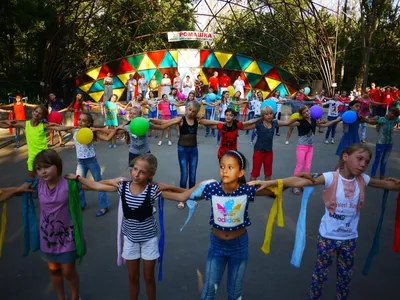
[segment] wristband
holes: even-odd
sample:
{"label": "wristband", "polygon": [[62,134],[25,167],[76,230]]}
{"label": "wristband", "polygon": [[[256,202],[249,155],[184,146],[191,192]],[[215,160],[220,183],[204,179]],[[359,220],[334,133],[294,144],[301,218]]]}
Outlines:
{"label": "wristband", "polygon": [[314,173],[313,178],[316,178],[320,176],[321,175],[323,174],[318,173]]}
{"label": "wristband", "polygon": [[82,176],[78,175],[77,175],[75,179],[75,181],[79,182],[79,178]]}

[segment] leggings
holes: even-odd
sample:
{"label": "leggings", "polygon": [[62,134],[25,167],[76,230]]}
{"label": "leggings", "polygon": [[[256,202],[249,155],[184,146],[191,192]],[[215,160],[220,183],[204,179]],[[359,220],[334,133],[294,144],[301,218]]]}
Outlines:
{"label": "leggings", "polygon": [[310,172],[312,160],[313,152],[313,145],[303,145],[299,144],[297,145],[296,156],[296,167],[294,173],[294,175],[301,173],[304,167],[304,172]]}
{"label": "leggings", "polygon": [[319,235],[317,249],[317,258],[312,278],[312,282],[310,290],[310,300],[316,300],[321,298],[323,283],[328,279],[329,267],[333,264],[333,259],[336,253],[337,259],[337,263],[336,267],[337,271],[336,290],[336,300],[343,300],[348,299],[350,285],[352,278],[352,270],[354,262],[356,246],[356,239],[344,240],[339,240],[327,239]]}
{"label": "leggings", "polygon": [[375,160],[372,166],[371,174],[374,178],[379,164],[380,162],[380,176],[384,176],[386,171],[386,167],[388,159],[392,150],[392,144],[376,144]]}
{"label": "leggings", "polygon": [[[277,112],[275,115],[275,117],[277,120],[281,120],[281,112]],[[276,133],[279,133],[279,126],[277,126],[276,129]]]}
{"label": "leggings", "polygon": [[[335,124],[328,126],[328,129],[325,136],[325,140],[328,140],[330,133],[333,140],[335,136],[337,123],[333,123]],[[327,117],[328,121],[328,122],[333,120],[337,119],[337,117],[333,117],[329,116]]]}

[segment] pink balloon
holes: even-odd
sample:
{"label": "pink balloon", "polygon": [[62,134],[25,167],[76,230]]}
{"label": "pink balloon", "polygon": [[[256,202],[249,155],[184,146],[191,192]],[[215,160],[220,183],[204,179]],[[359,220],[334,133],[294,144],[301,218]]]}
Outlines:
{"label": "pink balloon", "polygon": [[187,97],[182,93],[179,93],[178,95],[178,99],[183,100]]}
{"label": "pink balloon", "polygon": [[47,118],[49,122],[54,123],[60,124],[62,122],[63,118],[62,114],[61,113],[57,111],[55,111],[51,112],[48,116],[48,118]]}

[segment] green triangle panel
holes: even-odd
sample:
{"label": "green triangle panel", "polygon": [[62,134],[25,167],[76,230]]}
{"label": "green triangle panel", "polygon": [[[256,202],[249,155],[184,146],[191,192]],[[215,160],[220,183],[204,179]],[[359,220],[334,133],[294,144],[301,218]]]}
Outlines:
{"label": "green triangle panel", "polygon": [[260,68],[262,73],[265,74],[270,71],[273,67],[273,66],[258,60],[257,61],[257,62]]}
{"label": "green triangle panel", "polygon": [[262,77],[263,76],[251,73],[247,73],[247,71],[245,74],[248,81],[251,87],[255,87],[258,82],[259,82]]}
{"label": "green triangle panel", "polygon": [[284,82],[288,82],[290,83],[294,81],[295,81],[293,75],[286,71],[281,69],[278,69],[279,74],[280,76]]}
{"label": "green triangle panel", "polygon": [[92,86],[89,91],[89,93],[103,91],[104,89],[103,87],[99,82],[98,80],[97,82],[95,82]]}
{"label": "green triangle panel", "polygon": [[207,58],[203,65],[203,68],[221,68],[221,67],[217,59],[214,54],[215,53],[210,53],[210,54]]}
{"label": "green triangle panel", "polygon": [[135,70],[138,69],[139,66],[144,56],[143,54],[138,54],[140,55],[136,55],[129,57],[126,59],[129,63]]}
{"label": "green triangle panel", "polygon": [[251,60],[251,58],[239,55],[236,55],[236,57],[240,65],[242,70],[244,70],[250,65],[253,60],[252,58]]}
{"label": "green triangle panel", "polygon": [[273,91],[279,90],[280,92],[280,96],[283,97],[284,97],[289,94],[289,93],[284,84],[282,83]]}
{"label": "green triangle panel", "polygon": [[157,69],[151,69],[147,70],[142,70],[137,72],[141,75],[144,74],[146,80],[149,81],[151,80],[151,78],[154,74],[156,70]]}
{"label": "green triangle panel", "polygon": [[234,54],[226,64],[225,63],[224,69],[233,70],[241,71],[242,70],[240,65],[235,55]]}
{"label": "green triangle panel", "polygon": [[161,81],[163,77],[163,76],[159,70],[156,70],[154,74],[152,75],[155,75],[157,82],[161,82]]}
{"label": "green triangle panel", "polygon": [[168,52],[167,52],[162,61],[160,65],[159,64],[159,68],[164,68],[177,67],[177,64],[170,53]]}
{"label": "green triangle panel", "polygon": [[125,88],[125,86],[118,77],[115,77],[113,78],[114,82],[112,88],[115,89],[121,88]]}

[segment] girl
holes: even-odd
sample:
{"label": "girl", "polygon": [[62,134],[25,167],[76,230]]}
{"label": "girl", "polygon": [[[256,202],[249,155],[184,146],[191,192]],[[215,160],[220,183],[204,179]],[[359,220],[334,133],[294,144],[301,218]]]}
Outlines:
{"label": "girl", "polygon": [[[295,96],[295,99],[283,101],[281,101],[281,104],[286,105],[290,105],[291,107],[292,114],[293,114],[299,111],[300,107],[303,105],[302,102],[305,96],[303,92],[301,91],[304,89],[299,89],[301,90],[297,92]],[[292,134],[294,129],[294,127],[290,127],[287,134],[286,138],[285,145],[288,145]]]}
{"label": "girl", "polygon": [[[316,119],[311,118],[310,109],[304,105],[299,109],[299,114],[303,117],[291,126],[298,128],[298,133],[299,137],[296,152],[296,167],[294,173],[296,175],[301,172],[304,166],[304,172],[310,172],[312,160],[314,145],[315,137],[315,133],[316,127],[326,127],[340,121],[342,119],[338,118],[327,123],[317,123]],[[296,196],[300,194],[300,190],[294,187],[293,192]]]}
{"label": "girl", "polygon": [[[226,110],[229,106],[230,102],[229,93],[228,91],[224,91],[222,94],[222,99],[218,101],[217,101],[216,105],[219,109],[219,121],[221,122],[225,122],[225,112]],[[221,132],[219,131],[218,130],[217,139],[217,147],[219,147],[220,143],[221,136]]]}
{"label": "girl", "polygon": [[[157,99],[156,99],[154,94],[150,89],[148,96],[149,94],[149,98],[146,102],[146,104],[148,108],[148,118],[151,119],[158,119],[158,108],[157,110],[158,103]],[[149,134],[148,136],[151,137],[153,132],[153,129],[150,129]],[[154,131],[156,132],[155,137],[156,139],[158,136],[158,131]]]}
{"label": "girl", "polygon": [[189,94],[193,89],[193,84],[192,80],[191,80],[189,75],[186,75],[185,80],[183,82],[183,93],[187,98]]}
{"label": "girl", "polygon": [[139,93],[134,100],[130,101],[125,107],[125,108],[130,107],[137,107],[141,109],[143,112],[143,107],[145,106],[146,102],[145,102],[142,94],[140,93]]}
{"label": "girl", "polygon": [[[271,98],[271,100],[274,100],[277,104],[277,111],[275,115],[275,118],[278,120],[282,119],[281,118],[281,112],[282,106],[281,102],[284,100],[280,97],[280,92],[279,90],[275,90]],[[279,136],[280,136],[279,131],[279,127],[281,126],[277,126],[276,129],[276,135]]]}
{"label": "girl", "polygon": [[[263,95],[261,91],[257,92],[257,98],[258,102],[253,102],[254,107],[255,111],[255,118],[260,118],[261,114],[261,105],[263,101]],[[251,138],[250,145],[253,145],[253,143],[257,133],[255,128],[252,132]]]}
{"label": "girl", "polygon": [[[149,83],[149,92],[150,90],[153,94],[153,97],[158,97],[158,89],[160,84],[158,82],[155,75],[153,75]],[[150,99],[150,95],[149,93],[149,97]]]}
{"label": "girl", "polygon": [[[336,155],[340,157],[343,150],[349,146],[355,143],[360,143],[359,132],[359,130],[361,118],[358,115],[358,117],[354,123],[350,124],[343,123],[343,130],[344,132],[337,149],[336,151]],[[349,109],[357,113],[357,115],[360,108],[360,105],[358,101],[354,100],[349,103]]]}
{"label": "girl", "polygon": [[[170,120],[171,118],[170,102],[168,100],[168,96],[165,94],[162,95],[162,100],[159,105],[161,109],[161,114],[162,118],[161,119],[165,121]],[[168,126],[167,131],[168,145],[170,146],[172,145],[171,138],[171,134],[170,129]],[[162,139],[164,136],[164,130],[162,130],[158,144],[158,146],[161,146],[162,144]]]}
{"label": "girl", "polygon": [[[26,121],[25,107],[36,107],[36,105],[28,104],[23,102],[22,100],[22,96],[21,94],[17,94],[15,98],[15,102],[11,104],[5,105],[0,106],[2,108],[13,108],[13,120],[20,121]],[[21,129],[19,128],[15,128],[15,138],[16,142],[14,148],[14,149],[18,149],[20,146],[20,139]]]}
{"label": "girl", "polygon": [[112,98],[113,94],[113,78],[111,77],[111,73],[107,73],[107,75],[104,79],[104,87],[103,102],[109,101]]}
{"label": "girl", "polygon": [[[170,107],[169,107],[171,115],[171,119],[172,119],[178,116],[178,114],[177,107],[181,104],[177,97],[177,91],[179,91],[175,88],[172,88],[170,93],[168,97],[168,102],[169,100]],[[178,136],[179,138],[179,126],[176,126],[177,137]],[[170,145],[170,141],[168,144]],[[178,72],[177,74],[179,74]]]}
{"label": "girl", "polygon": [[66,111],[73,110],[74,112],[74,125],[75,127],[78,126],[78,122],[80,114],[84,111],[84,106],[83,95],[79,93],[78,93],[75,98],[73,102],[66,108],[59,111],[60,113]]}
{"label": "girl", "polygon": [[[359,213],[364,203],[366,186],[391,190],[400,190],[400,183],[373,179],[364,173],[367,168],[372,156],[371,151],[362,144],[354,144],[345,148],[342,152],[339,163],[340,167],[337,171],[318,174],[318,178],[312,179],[313,174],[308,174],[309,179],[297,177],[283,179],[284,187],[294,187],[299,188],[312,185],[324,185],[323,200],[325,204],[325,213],[321,220],[319,231],[317,250],[317,259],[312,277],[309,299],[321,299],[323,283],[327,280],[329,269],[333,261],[336,252],[337,256],[337,266],[336,299],[348,299],[358,235],[358,229]],[[277,180],[259,182],[250,182],[249,185],[260,184],[259,190],[276,185]]]}
{"label": "girl", "polygon": [[241,95],[244,95],[244,89],[245,83],[242,79],[241,75],[239,75],[235,81],[233,85],[235,89],[235,92],[240,92]]}
{"label": "girl", "polygon": [[[250,120],[254,118],[255,116],[255,104],[256,106],[259,102],[257,97],[257,93],[255,89],[254,88],[249,96],[248,94],[248,111],[247,120]],[[249,132],[249,130],[246,130],[246,136],[248,136]]]}
{"label": "girl", "polygon": [[[322,104],[324,106],[329,104],[328,109],[327,120],[330,121],[337,119],[339,115],[339,106],[344,105],[342,102],[338,101],[339,94],[337,93],[336,93],[333,98],[326,102]],[[335,136],[337,123],[335,123],[327,127],[328,128],[325,137],[325,144],[329,144],[329,137],[331,134],[331,144],[334,144],[335,142],[334,140]]]}
{"label": "girl", "polygon": [[[106,114],[106,127],[107,125],[109,129],[114,129],[112,128],[118,127],[118,109],[120,108],[125,109],[125,106],[121,105],[118,101],[118,96],[115,94],[113,94],[110,100],[105,102]],[[113,137],[110,141],[109,148],[115,148],[117,147],[116,142],[116,137]]]}
{"label": "girl", "polygon": [[[255,187],[251,187],[246,184],[245,173],[247,162],[243,154],[237,151],[229,150],[222,155],[219,165],[220,182],[214,182],[206,184],[201,199],[205,199],[210,201],[211,209],[210,225],[212,225],[205,277],[204,286],[201,296],[201,300],[210,299],[214,299],[215,297],[226,267],[228,265],[228,299],[241,299],[243,286],[243,281],[248,260],[248,237],[246,229],[251,223],[248,214],[248,210],[249,202],[254,201],[255,195],[259,196],[263,195],[274,196],[274,194],[268,190],[262,190],[261,193],[256,191]],[[169,199],[174,199],[178,201],[186,201],[196,187],[183,193],[177,193],[163,192],[163,196]]]}
{"label": "girl", "polygon": [[370,124],[377,124],[377,130],[379,134],[379,138],[376,144],[375,158],[372,167],[371,172],[371,176],[373,179],[376,175],[376,171],[380,163],[380,179],[385,179],[386,165],[388,160],[393,146],[393,132],[395,125],[399,123],[399,108],[390,108],[388,113],[385,117],[381,117],[369,119],[365,119],[366,122]]}
{"label": "girl", "polygon": [[165,95],[163,94],[169,95],[171,90],[171,82],[170,78],[169,78],[167,73],[164,73],[163,77],[164,77],[161,81],[161,87],[162,85],[161,91],[161,95]]}
{"label": "girl", "polygon": [[17,128],[24,129],[25,132],[28,150],[28,158],[27,162],[28,170],[28,176],[33,179],[35,176],[33,161],[34,161],[36,155],[43,150],[48,149],[47,140],[46,130],[53,130],[62,131],[69,130],[73,128],[72,126],[68,126],[56,125],[48,123],[43,123],[43,121],[47,116],[47,110],[44,106],[40,105],[35,108],[32,112],[32,116],[31,120],[25,121],[12,121],[4,122],[0,123],[0,128]]}
{"label": "girl", "polygon": [[274,119],[274,114],[273,110],[270,106],[266,106],[261,109],[261,113],[262,119],[256,123],[247,127],[256,129],[258,136],[257,141],[254,147],[253,159],[253,163],[251,175],[251,180],[254,180],[261,175],[260,174],[261,166],[264,165],[264,173],[266,180],[270,180],[272,175],[273,153],[273,140],[274,134],[276,127],[284,126],[288,126],[297,121],[299,119],[290,119],[287,121],[282,121]]}
{"label": "girl", "polygon": [[247,100],[243,99],[240,98],[242,94],[240,91],[236,91],[234,95],[230,101],[229,108],[233,109],[235,111],[237,118],[238,121],[241,120],[240,115],[240,106],[247,103]]}
{"label": "girl", "polygon": [[204,84],[201,78],[201,77],[200,73],[196,78],[194,82],[195,89],[195,93],[197,98],[201,98],[203,95],[202,91]]}

